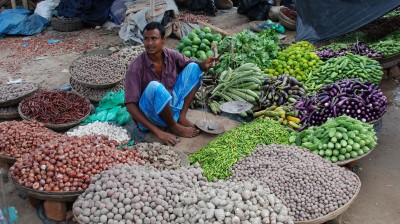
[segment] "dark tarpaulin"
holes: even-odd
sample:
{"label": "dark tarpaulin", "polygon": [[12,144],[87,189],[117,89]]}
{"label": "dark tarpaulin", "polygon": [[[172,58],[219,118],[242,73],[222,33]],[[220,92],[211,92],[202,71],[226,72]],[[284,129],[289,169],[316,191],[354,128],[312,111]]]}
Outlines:
{"label": "dark tarpaulin", "polygon": [[78,18],[82,20],[86,23],[92,26],[96,26],[104,24],[107,20],[109,16],[110,9],[113,2],[113,0],[61,0],[59,4],[56,8],[57,15],[62,17],[71,18]]}
{"label": "dark tarpaulin", "polygon": [[321,1],[309,0],[294,0],[296,7],[298,16],[297,21],[296,41],[305,40],[311,42],[317,42],[331,39],[355,30],[367,24],[400,6],[400,0],[325,0]]}

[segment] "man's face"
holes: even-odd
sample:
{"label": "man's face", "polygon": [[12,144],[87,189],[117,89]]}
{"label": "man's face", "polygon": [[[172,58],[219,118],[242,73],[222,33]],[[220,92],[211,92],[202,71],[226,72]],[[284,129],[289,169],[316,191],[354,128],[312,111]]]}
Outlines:
{"label": "man's face", "polygon": [[143,35],[144,37],[144,46],[148,54],[156,54],[162,51],[163,47],[163,45],[165,42],[165,38],[166,37],[162,38],[158,29],[153,29],[151,30],[146,30]]}

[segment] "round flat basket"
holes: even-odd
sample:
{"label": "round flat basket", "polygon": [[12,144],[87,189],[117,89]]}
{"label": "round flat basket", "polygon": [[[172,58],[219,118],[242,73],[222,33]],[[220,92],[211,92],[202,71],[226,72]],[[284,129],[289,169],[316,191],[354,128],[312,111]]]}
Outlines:
{"label": "round flat basket", "polygon": [[6,156],[4,155],[0,155],[0,161],[2,161],[10,164],[14,164],[16,162],[17,158],[13,157]]}
{"label": "round flat basket", "polygon": [[207,133],[212,134],[221,134],[225,132],[225,130],[224,126],[217,122],[203,119],[200,119],[196,121],[195,125],[201,130]]}
{"label": "round flat basket", "polygon": [[[124,79],[126,70],[126,67],[117,59],[109,56],[103,55],[86,55],[79,57],[72,62],[69,68],[69,71],[74,80],[84,87],[95,89],[105,89],[113,87]],[[110,75],[114,75],[112,80],[111,80],[107,83],[90,83],[86,81],[79,79],[77,74],[79,70],[78,65],[79,64],[81,60],[91,58],[98,58],[94,60],[98,60],[100,58],[106,58],[115,63],[114,66],[120,67],[120,71],[112,74]],[[101,79],[101,77],[98,78]]]}
{"label": "round flat basket", "polygon": [[378,61],[382,64],[387,64],[391,62],[395,62],[399,60],[400,60],[400,52],[397,53],[390,56],[377,59],[377,61]]}
{"label": "round flat basket", "polygon": [[288,29],[291,30],[295,31],[296,29],[296,22],[295,22],[292,20],[289,21],[284,19],[281,15],[283,15],[283,13],[280,13],[278,17],[279,17],[279,20],[281,24],[282,25]]}
{"label": "round flat basket", "polygon": [[259,32],[260,32],[263,30],[258,27],[258,26],[264,22],[265,21],[253,21],[249,23],[250,28],[254,31]]}
{"label": "round flat basket", "polygon": [[185,167],[185,168],[189,167],[190,163],[189,164],[189,159],[188,155],[183,152],[182,152],[178,150],[172,149],[168,149],[174,151],[175,153],[179,155],[180,159],[180,165],[181,167]]}
{"label": "round flat basket", "polygon": [[355,175],[359,183],[359,185],[355,193],[351,199],[345,204],[343,206],[332,212],[319,218],[313,220],[301,221],[294,221],[295,224],[319,224],[324,223],[337,217],[349,208],[356,198],[361,188],[361,182],[359,178],[356,174],[353,173],[354,177]]}
{"label": "round flat basket", "polygon": [[70,85],[73,91],[86,98],[92,102],[98,103],[108,92],[113,91],[113,92],[124,89],[124,80],[121,81],[111,88],[103,89],[94,89],[83,86],[81,84],[71,77],[70,78]]}
{"label": "round flat basket", "polygon": [[[18,112],[18,107],[11,107],[7,108],[0,108],[0,119],[15,119],[20,117],[20,116]],[[3,110],[6,109],[8,110]]]}
{"label": "round flat basket", "polygon": [[55,17],[52,17],[51,21],[51,25],[54,29],[55,30],[63,32],[69,32],[78,30],[82,28],[84,24],[83,24],[82,20],[78,19],[63,19]]}
{"label": "round flat basket", "polygon": [[75,201],[84,191],[84,190],[79,191],[63,192],[49,192],[36,190],[23,186],[18,183],[9,175],[10,178],[14,186],[19,190],[34,198],[36,198],[42,200],[64,201],[71,202]]}
{"label": "round flat basket", "polygon": [[[45,127],[55,131],[60,131],[69,129],[76,126],[84,120],[91,114],[91,110],[89,110],[87,114],[85,116],[78,120],[71,122],[61,124],[57,124],[43,123]],[[21,105],[22,105],[24,101],[23,101],[19,104],[18,109],[19,115],[25,120],[31,121],[33,120],[29,118],[22,113],[21,109]],[[91,104],[90,101],[85,98],[85,100],[89,105]]]}
{"label": "round flat basket", "polygon": [[362,155],[355,158],[351,158],[346,160],[340,161],[335,162],[334,164],[341,166],[343,166],[347,164],[358,160],[370,154],[374,149],[369,150],[367,153],[365,153]]}
{"label": "round flat basket", "polygon": [[23,82],[19,83],[13,83],[1,85],[0,86],[1,89],[3,86],[18,85],[22,85],[27,84],[32,85],[32,88],[27,92],[20,96],[16,98],[4,101],[0,101],[0,107],[9,107],[17,105],[25,98],[36,92],[38,89],[39,91],[39,84],[28,82]]}

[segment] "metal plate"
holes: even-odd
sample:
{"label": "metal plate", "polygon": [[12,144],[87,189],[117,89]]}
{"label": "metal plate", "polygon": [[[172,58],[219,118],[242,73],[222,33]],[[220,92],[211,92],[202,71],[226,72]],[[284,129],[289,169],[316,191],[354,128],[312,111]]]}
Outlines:
{"label": "metal plate", "polygon": [[197,120],[195,125],[201,130],[207,133],[214,134],[221,134],[225,132],[225,130],[224,126],[217,122],[211,120],[199,119],[201,120]]}
{"label": "metal plate", "polygon": [[253,107],[253,105],[245,101],[232,101],[224,103],[220,106],[220,110],[224,112],[234,114],[238,114],[244,112],[245,112]]}

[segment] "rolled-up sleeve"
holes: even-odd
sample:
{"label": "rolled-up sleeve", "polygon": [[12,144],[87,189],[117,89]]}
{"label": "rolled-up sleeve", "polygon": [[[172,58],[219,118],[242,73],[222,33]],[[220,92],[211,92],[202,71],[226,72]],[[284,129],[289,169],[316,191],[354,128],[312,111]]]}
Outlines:
{"label": "rolled-up sleeve", "polygon": [[138,103],[140,99],[141,93],[142,78],[141,77],[142,72],[143,72],[138,60],[134,60],[130,65],[126,73],[125,82],[125,101],[124,99],[125,104],[130,103]]}

